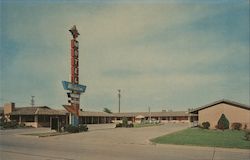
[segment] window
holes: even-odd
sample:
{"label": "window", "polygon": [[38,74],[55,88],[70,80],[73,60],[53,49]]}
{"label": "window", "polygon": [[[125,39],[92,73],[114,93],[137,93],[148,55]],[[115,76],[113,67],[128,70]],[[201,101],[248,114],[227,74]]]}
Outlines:
{"label": "window", "polygon": [[44,115],[39,115],[38,118],[38,122],[50,122],[50,116]]}
{"label": "window", "polygon": [[35,120],[34,121],[34,116],[32,115],[24,115],[26,116],[22,116],[22,122],[34,122]]}

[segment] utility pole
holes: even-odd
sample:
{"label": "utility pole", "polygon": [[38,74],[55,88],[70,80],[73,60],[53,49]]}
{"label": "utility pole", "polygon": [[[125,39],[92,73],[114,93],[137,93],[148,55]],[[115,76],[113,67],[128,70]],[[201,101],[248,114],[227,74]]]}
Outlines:
{"label": "utility pole", "polygon": [[36,96],[31,96],[31,106],[34,107],[35,102],[34,97]]}
{"label": "utility pole", "polygon": [[149,111],[149,122],[151,125],[151,112],[150,107],[148,107]]}
{"label": "utility pole", "polygon": [[121,89],[118,89],[118,98],[119,102],[118,106],[119,106],[118,111],[120,114],[120,105],[121,93],[120,95]]}

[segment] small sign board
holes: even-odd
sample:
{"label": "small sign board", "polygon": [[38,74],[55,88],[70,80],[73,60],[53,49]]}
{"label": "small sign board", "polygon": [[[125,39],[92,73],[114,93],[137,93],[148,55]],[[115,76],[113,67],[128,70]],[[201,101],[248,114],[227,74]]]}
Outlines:
{"label": "small sign board", "polygon": [[86,88],[86,86],[78,84],[74,84],[66,81],[62,81],[63,87],[65,90],[69,90],[78,92],[82,93],[85,92]]}
{"label": "small sign board", "polygon": [[67,111],[76,115],[79,116],[79,105],[63,105],[63,106]]}
{"label": "small sign board", "polygon": [[79,99],[80,98],[80,94],[71,93],[67,93],[68,97],[71,98],[75,98]]}
{"label": "small sign board", "polygon": [[80,103],[79,100],[70,100],[70,103],[75,104],[79,104]]}

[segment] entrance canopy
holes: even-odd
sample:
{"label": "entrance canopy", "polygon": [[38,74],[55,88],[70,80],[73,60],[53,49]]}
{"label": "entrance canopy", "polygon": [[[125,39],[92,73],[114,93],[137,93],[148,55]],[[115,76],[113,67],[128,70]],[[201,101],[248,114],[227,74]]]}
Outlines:
{"label": "entrance canopy", "polygon": [[142,119],[146,117],[145,116],[139,115],[134,118],[138,119]]}

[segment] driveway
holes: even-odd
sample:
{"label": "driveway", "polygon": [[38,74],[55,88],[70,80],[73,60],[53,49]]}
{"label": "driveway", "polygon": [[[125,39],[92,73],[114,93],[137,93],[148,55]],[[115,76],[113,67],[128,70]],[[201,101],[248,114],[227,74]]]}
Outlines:
{"label": "driveway", "polygon": [[[99,129],[95,128],[91,128],[93,127],[89,125],[90,131],[83,134],[82,133],[78,134],[72,134],[64,136],[56,137],[56,139],[61,140],[66,138],[71,141],[74,140],[82,141],[82,142],[90,144],[150,144],[150,139],[180,130],[184,129],[188,127],[188,125],[184,123],[177,124],[173,123],[169,123],[161,126],[146,127],[138,128],[113,128],[116,126],[109,125],[105,126],[100,126]],[[55,137],[51,137],[52,140]]]}
{"label": "driveway", "polygon": [[150,160],[178,160],[182,159],[189,160],[236,160],[249,160],[250,156],[250,152],[247,150],[231,149],[223,149],[207,147],[195,147],[171,145],[157,145],[149,143],[149,139],[186,128],[188,126],[184,124],[167,124],[162,126],[139,128],[114,128],[108,125],[104,126],[89,126],[91,131],[82,133],[43,138],[39,138],[32,136],[26,136],[18,134],[23,133],[43,131],[50,131],[47,129],[36,129],[18,130],[1,131],[0,148],[0,159],[21,160],[81,160],[85,159],[92,160]]}

